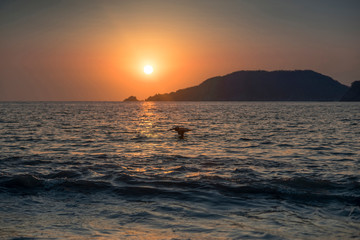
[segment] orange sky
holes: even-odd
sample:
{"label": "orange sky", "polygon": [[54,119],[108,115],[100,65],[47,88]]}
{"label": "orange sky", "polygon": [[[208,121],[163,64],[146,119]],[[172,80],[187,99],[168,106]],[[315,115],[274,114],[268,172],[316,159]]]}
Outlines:
{"label": "orange sky", "polygon": [[[359,5],[358,1],[326,1],[326,5],[309,1],[294,3],[286,1],[211,1],[94,1],[70,2],[30,1],[4,1],[0,6],[0,100],[92,100],[119,101],[133,94],[142,100],[153,94],[174,91],[178,89],[196,85],[208,78],[241,70],[311,69],[330,76],[347,85],[360,78],[360,48]],[[154,66],[154,72],[150,75],[144,74],[143,67],[148,64]]]}

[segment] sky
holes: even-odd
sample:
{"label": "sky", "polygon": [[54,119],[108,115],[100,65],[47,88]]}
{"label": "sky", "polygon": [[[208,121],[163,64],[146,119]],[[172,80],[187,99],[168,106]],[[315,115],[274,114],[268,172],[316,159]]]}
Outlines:
{"label": "sky", "polygon": [[[94,0],[75,1],[47,0],[41,1],[31,0],[0,0],[0,101],[120,101],[132,95],[142,100],[157,93],[165,93],[196,85],[211,77],[218,76],[241,70],[285,70],[310,69],[319,72],[347,85],[356,80],[360,80],[360,0],[239,0],[235,1],[201,0],[126,1]],[[151,65],[154,70],[149,76],[142,71],[145,65]]]}

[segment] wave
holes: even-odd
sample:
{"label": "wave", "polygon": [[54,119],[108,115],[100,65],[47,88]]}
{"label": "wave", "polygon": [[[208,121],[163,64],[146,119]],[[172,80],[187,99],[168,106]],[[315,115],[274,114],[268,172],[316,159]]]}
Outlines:
{"label": "wave", "polygon": [[323,203],[335,201],[360,206],[360,184],[354,181],[342,183],[304,178],[276,179],[265,181],[251,181],[237,182],[230,178],[205,176],[200,177],[196,179],[174,179],[166,177],[148,178],[140,178],[123,173],[108,179],[80,179],[80,173],[74,171],[62,171],[42,176],[38,176],[29,174],[22,174],[11,176],[0,176],[0,192],[35,194],[50,191],[59,193],[74,192],[88,194],[98,193],[119,195],[125,198],[163,197],[167,198],[194,199],[205,198],[209,199],[214,198],[227,198],[231,199],[254,198],[282,199],[305,203],[314,202]]}
{"label": "wave", "polygon": [[42,180],[32,175],[28,174],[20,174],[22,175],[18,175],[11,177],[4,177],[0,178],[1,181],[0,186],[5,187],[11,189],[17,189],[21,190],[26,189],[31,190],[36,188],[43,187],[44,180]]}

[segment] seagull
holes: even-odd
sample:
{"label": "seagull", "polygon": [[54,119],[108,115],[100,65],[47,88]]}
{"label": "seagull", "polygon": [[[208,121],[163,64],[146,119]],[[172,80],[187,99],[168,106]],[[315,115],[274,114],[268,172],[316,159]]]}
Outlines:
{"label": "seagull", "polygon": [[179,138],[183,139],[184,137],[184,133],[192,130],[190,130],[190,129],[177,126],[176,126],[172,128],[167,131],[171,131],[173,130],[178,132],[179,136]]}

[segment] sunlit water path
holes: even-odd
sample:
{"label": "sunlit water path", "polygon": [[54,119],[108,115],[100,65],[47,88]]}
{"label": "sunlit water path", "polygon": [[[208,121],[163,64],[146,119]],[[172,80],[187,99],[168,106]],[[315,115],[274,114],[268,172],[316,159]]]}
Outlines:
{"label": "sunlit water path", "polygon": [[[238,102],[163,102],[115,103],[91,102],[37,102],[33,103],[0,103],[0,238],[69,239],[239,239],[341,239],[358,238],[360,234],[360,103]],[[176,133],[167,130],[175,125],[181,125],[194,130],[185,134],[185,139],[179,139]]]}

